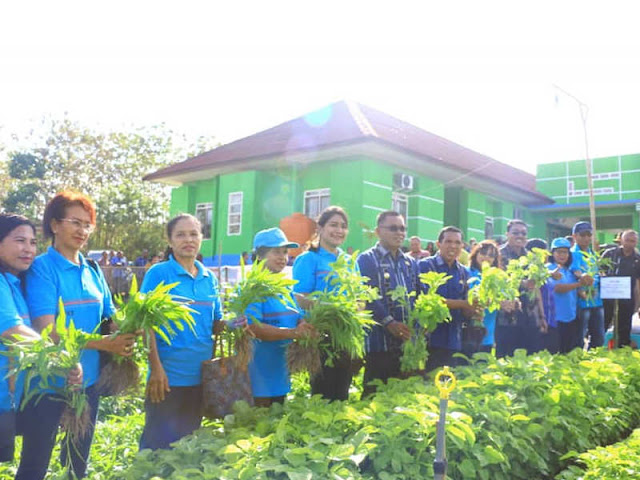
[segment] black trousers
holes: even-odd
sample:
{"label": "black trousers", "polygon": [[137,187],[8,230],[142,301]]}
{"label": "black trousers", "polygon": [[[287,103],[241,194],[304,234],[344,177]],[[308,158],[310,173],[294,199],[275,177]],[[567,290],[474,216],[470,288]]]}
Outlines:
{"label": "black trousers", "polygon": [[[65,403],[61,401],[59,397],[52,395],[45,395],[37,403],[32,399],[20,414],[20,426],[23,437],[23,442],[20,463],[15,480],[41,480],[45,478],[54,446],[61,418],[65,408]],[[94,385],[84,390],[88,397],[90,417],[90,424],[87,434],[83,437],[70,442],[63,438],[60,461],[63,466],[68,466],[70,461],[70,467],[76,478],[83,478],[86,474],[86,469],[93,437],[98,408],[99,398]]]}
{"label": "black trousers", "polygon": [[365,357],[365,368],[363,380],[363,392],[362,397],[364,398],[376,392],[377,386],[368,384],[373,380],[378,379],[386,383],[389,378],[401,378],[400,364],[401,350],[396,350],[388,352],[374,352],[368,353]]}
{"label": "black trousers", "polygon": [[311,391],[312,395],[319,394],[324,398],[331,401],[336,400],[347,400],[354,370],[356,363],[360,360],[353,360],[347,355],[343,353],[335,357],[333,367],[329,367],[325,365],[326,357],[321,358],[322,366],[322,370],[310,379]]}
{"label": "black trousers", "polygon": [[538,328],[534,326],[512,325],[507,326],[503,325],[497,325],[495,333],[496,347],[496,357],[500,358],[508,356],[512,356],[516,349],[525,349],[529,355],[543,349],[542,336]]}
{"label": "black trousers", "polygon": [[560,339],[560,353],[567,353],[576,348],[583,348],[584,344],[583,333],[583,328],[582,324],[577,318],[570,322],[558,322],[558,328]]}
{"label": "black trousers", "polygon": [[198,429],[201,424],[203,413],[202,388],[200,384],[195,386],[171,387],[171,392],[166,392],[164,401],[157,403],[152,403],[147,396],[145,400],[145,426],[140,441],[140,449],[169,449],[171,444]]}
{"label": "black trousers", "polygon": [[430,347],[428,349],[429,354],[426,362],[425,371],[427,373],[446,365],[450,367],[453,367],[459,364],[462,359],[454,358],[453,355],[456,351],[444,348]]}
{"label": "black trousers", "polygon": [[[632,324],[632,319],[634,312],[634,305],[635,301],[633,300],[618,300],[618,334],[619,346],[623,346],[630,345],[631,341],[630,337]],[[614,310],[615,300],[604,300],[605,318],[605,331],[609,329],[613,323]]]}
{"label": "black trousers", "polygon": [[0,462],[11,462],[14,458],[16,425],[16,415],[14,409],[0,413]]}

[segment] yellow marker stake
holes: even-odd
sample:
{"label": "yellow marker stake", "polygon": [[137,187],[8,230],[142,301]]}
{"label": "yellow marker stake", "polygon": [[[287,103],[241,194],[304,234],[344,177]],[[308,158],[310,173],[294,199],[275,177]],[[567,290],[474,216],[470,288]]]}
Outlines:
{"label": "yellow marker stake", "polygon": [[433,466],[434,468],[434,480],[442,480],[446,479],[447,466],[445,436],[445,432],[446,412],[450,393],[455,389],[456,383],[456,379],[453,373],[447,365],[435,376],[435,384],[440,394],[440,415],[437,427],[436,446],[436,453]]}
{"label": "yellow marker stake", "polygon": [[435,376],[435,382],[436,386],[440,393],[440,399],[448,399],[451,392],[455,389],[457,381],[453,373],[447,365]]}

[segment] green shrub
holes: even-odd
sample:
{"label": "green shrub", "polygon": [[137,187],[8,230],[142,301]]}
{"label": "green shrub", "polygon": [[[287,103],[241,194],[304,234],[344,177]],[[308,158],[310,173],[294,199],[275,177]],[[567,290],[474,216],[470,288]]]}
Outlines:
{"label": "green shrub", "polygon": [[[433,386],[415,377],[407,380],[391,380],[372,400],[327,403],[319,398],[298,397],[268,410],[238,404],[235,413],[225,419],[224,426],[209,426],[182,440],[171,451],[141,452],[122,477],[129,479],[265,479],[269,478],[296,479],[326,478],[399,480],[431,477],[439,399]],[[587,353],[577,350],[566,356],[554,356],[544,353],[529,357],[518,351],[513,359],[496,360],[485,354],[482,363],[455,370],[460,380],[450,403],[447,427],[449,479],[536,479],[551,477],[568,463],[561,458],[569,450],[581,451],[621,439],[640,419],[640,353],[626,349],[613,352],[596,351]]]}

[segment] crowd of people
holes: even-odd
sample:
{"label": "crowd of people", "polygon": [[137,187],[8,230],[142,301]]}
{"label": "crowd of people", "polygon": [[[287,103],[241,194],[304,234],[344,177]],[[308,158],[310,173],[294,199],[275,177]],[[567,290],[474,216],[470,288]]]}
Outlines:
{"label": "crowd of people", "polygon": [[[600,275],[621,276],[632,282],[629,298],[617,300],[619,345],[629,345],[631,317],[638,309],[640,282],[640,256],[636,250],[638,234],[630,229],[621,234],[620,245],[603,253],[613,266],[605,272],[597,272],[580,252],[589,252],[593,232],[589,222],[578,222],[573,228],[572,240],[560,237],[551,241],[549,262],[550,280],[541,289],[523,281],[519,300],[504,302],[499,310],[491,313],[468,301],[469,289],[480,281],[484,262],[503,269],[509,261],[525,255],[533,246],[548,247],[542,240],[527,240],[528,228],[524,221],[515,218],[508,223],[504,245],[488,240],[473,243],[467,264],[460,259],[465,246],[463,232],[453,225],[442,228],[435,243],[423,251],[417,236],[410,239],[410,251],[403,251],[407,230],[404,218],[394,210],[379,213],[376,226],[377,244],[359,254],[354,266],[379,292],[379,297],[366,305],[376,323],[365,335],[364,396],[375,393],[373,381],[402,376],[400,361],[403,342],[410,341],[411,333],[407,324],[412,303],[427,289],[419,280],[420,273],[433,271],[447,274],[451,278],[436,291],[445,299],[452,321],[440,324],[429,336],[426,373],[443,365],[454,365],[460,361],[455,353],[493,352],[501,358],[522,347],[530,353],[544,349],[560,354],[587,343],[591,348],[603,345],[605,325],[616,311],[599,297]],[[116,311],[103,272],[80,253],[97,224],[94,204],[84,195],[63,191],[48,202],[43,219],[43,231],[52,242],[47,251],[36,257],[35,226],[23,216],[0,214],[0,334],[9,344],[15,333],[34,339],[58,314],[58,301],[61,297],[68,317],[81,330],[95,333],[102,321]],[[145,422],[139,448],[169,448],[172,443],[199,428],[202,418],[201,363],[211,357],[213,337],[225,329],[218,280],[198,259],[202,240],[201,224],[193,215],[181,214],[169,220],[166,230],[169,247],[162,260],[149,266],[140,290],[147,293],[161,283],[174,284],[171,294],[190,300],[197,326],[177,331],[170,344],[157,335],[151,336],[145,404]],[[305,321],[305,312],[312,304],[312,291],[340,289],[331,278],[331,263],[347,253],[341,249],[350,228],[346,211],[333,205],[322,212],[317,221],[317,236],[308,249],[294,260],[292,274],[295,281],[291,298],[269,299],[248,306],[243,327],[255,338],[249,372],[255,405],[264,406],[284,402],[292,386],[286,359],[287,346],[294,340],[315,333],[314,327]],[[17,480],[43,479],[46,474],[62,413],[62,402],[46,391],[40,400],[30,399],[23,410],[16,412],[23,386],[0,375],[0,461],[13,460],[16,426],[23,438]],[[67,451],[63,448],[60,461],[79,479],[85,475],[100,396],[94,387],[100,373],[99,350],[130,356],[137,336],[133,335],[106,335],[86,345],[79,366],[59,381],[78,384],[88,396],[92,427]],[[363,366],[361,361],[335,351],[335,361],[311,378],[311,391],[331,401],[347,399],[354,374]],[[253,243],[254,262],[262,262],[270,272],[282,272],[288,263],[288,249],[299,247],[276,227],[256,232]],[[399,286],[404,287],[404,300],[388,294]],[[7,370],[7,360],[0,355],[0,372]]]}

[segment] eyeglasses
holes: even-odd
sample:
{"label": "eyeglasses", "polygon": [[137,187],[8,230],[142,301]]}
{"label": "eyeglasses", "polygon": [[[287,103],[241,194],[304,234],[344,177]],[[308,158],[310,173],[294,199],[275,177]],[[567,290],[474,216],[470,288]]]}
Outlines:
{"label": "eyeglasses", "polygon": [[383,228],[395,233],[398,232],[402,232],[402,233],[406,232],[407,229],[406,226],[399,226],[395,225],[389,226],[380,225],[379,228]]}
{"label": "eyeglasses", "polygon": [[528,232],[523,230],[513,230],[509,232],[511,235],[522,236],[526,236]]}
{"label": "eyeglasses", "polygon": [[95,230],[95,225],[86,222],[82,222],[81,220],[74,218],[63,218],[59,220],[61,221],[68,222],[73,228],[77,229],[81,229],[86,232],[90,234]]}

